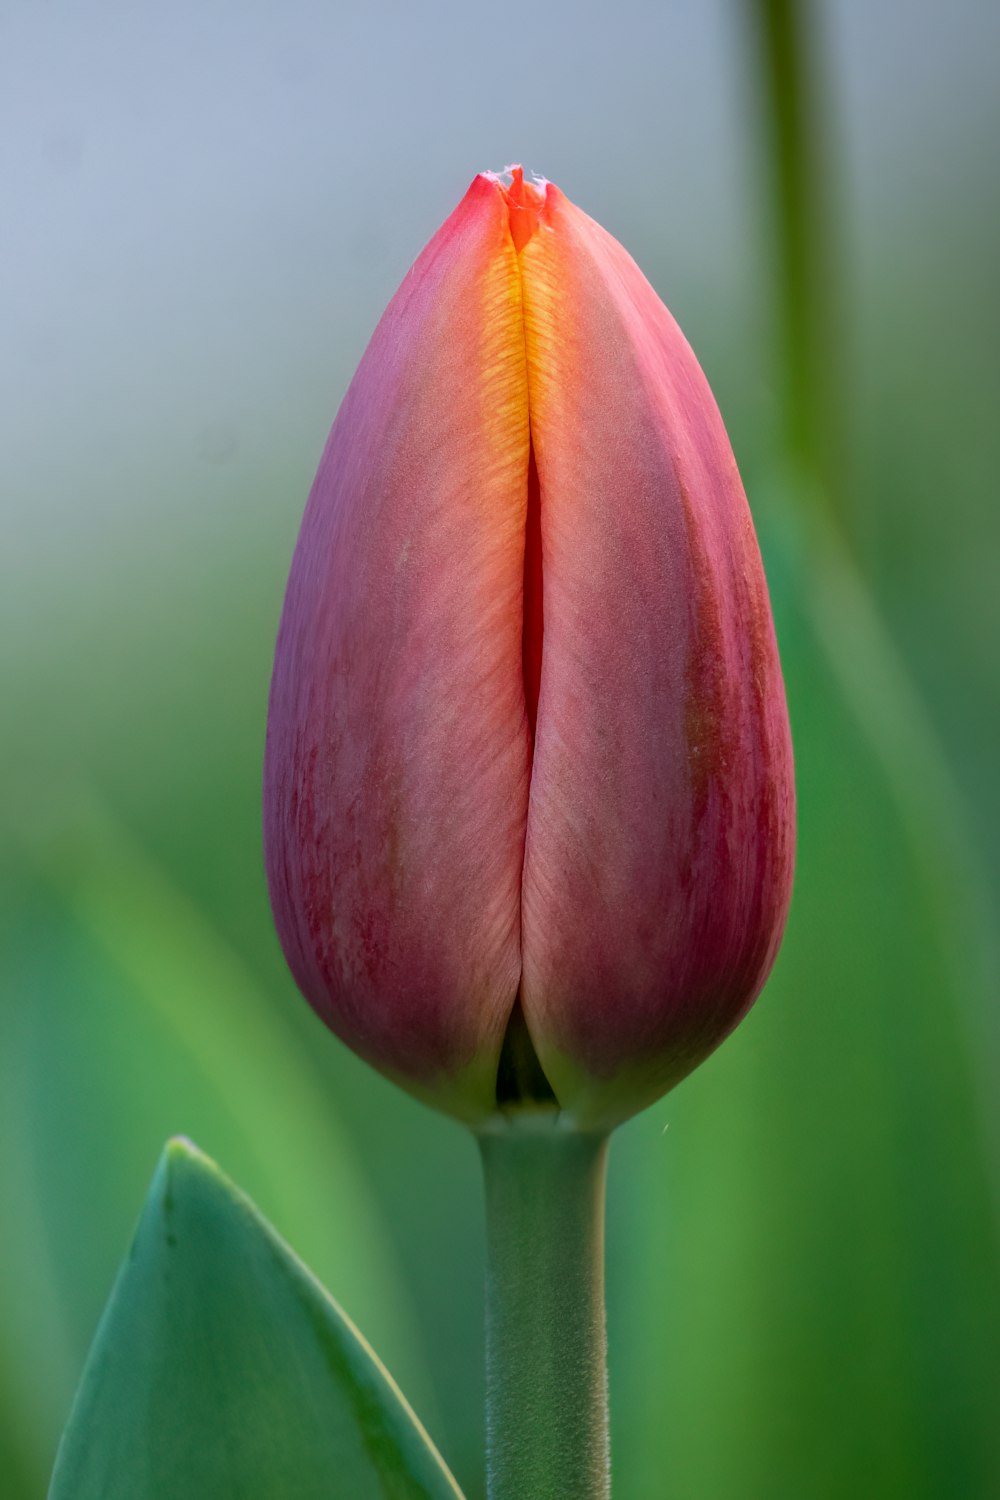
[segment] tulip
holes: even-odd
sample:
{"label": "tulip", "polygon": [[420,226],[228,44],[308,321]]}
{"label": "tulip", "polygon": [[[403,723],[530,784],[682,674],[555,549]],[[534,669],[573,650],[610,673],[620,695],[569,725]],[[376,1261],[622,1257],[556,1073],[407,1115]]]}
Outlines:
{"label": "tulip", "polygon": [[605,1130],[675,1085],[727,1035],[755,1000],[777,952],[789,901],[794,853],[794,792],[787,712],[763,568],[736,463],[707,380],[672,317],[622,246],[548,182],[527,183],[517,167],[505,179],[482,173],[415,263],[382,318],[342,404],[318,470],[294,556],[276,649],[265,762],[265,856],[277,929],[295,980],[322,1019],[361,1056],[423,1098],[475,1124],[520,1106],[557,1108],[583,1130]]}

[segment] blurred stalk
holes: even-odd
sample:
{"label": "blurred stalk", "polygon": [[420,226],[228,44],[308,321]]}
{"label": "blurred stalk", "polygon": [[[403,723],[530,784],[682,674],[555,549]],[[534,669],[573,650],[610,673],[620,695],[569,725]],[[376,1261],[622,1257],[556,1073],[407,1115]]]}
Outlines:
{"label": "blurred stalk", "polygon": [[767,154],[772,173],[777,309],[780,331],[779,377],[782,391],[781,412],[785,453],[796,470],[812,477],[815,497],[826,505],[843,507],[845,490],[838,472],[843,452],[844,418],[841,375],[844,359],[840,343],[834,263],[835,229],[822,85],[814,35],[809,25],[813,9],[794,0],[752,0],[760,35],[760,55],[766,104]]}
{"label": "blurred stalk", "polygon": [[1000,989],[1000,951],[990,909],[988,876],[972,832],[970,811],[938,732],[856,560],[846,525],[845,456],[850,446],[839,270],[841,262],[822,73],[814,27],[819,6],[799,0],[748,0],[758,44],[775,241],[775,302],[780,327],[783,461],[776,465],[776,497],[788,500],[789,533],[803,532],[809,575],[798,584],[846,702],[881,765],[928,896],[938,914],[981,1125],[985,1162],[991,1182],[994,1225],[1000,1239],[1000,1124],[995,1081],[1000,1074],[1000,1034],[994,1005]]}

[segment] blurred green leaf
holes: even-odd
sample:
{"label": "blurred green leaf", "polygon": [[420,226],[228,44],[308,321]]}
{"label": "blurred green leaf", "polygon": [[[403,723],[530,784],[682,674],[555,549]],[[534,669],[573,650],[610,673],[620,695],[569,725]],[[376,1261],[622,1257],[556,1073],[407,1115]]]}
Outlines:
{"label": "blurred green leaf", "polygon": [[0,1065],[0,1127],[14,1148],[0,1155],[0,1199],[4,1206],[0,1253],[0,1343],[18,1351],[9,1411],[12,1431],[28,1455],[36,1455],[44,1479],[129,1225],[131,1211],[164,1136],[181,1131],[201,1137],[214,1154],[232,1162],[251,1192],[383,1348],[423,1411],[434,1413],[414,1323],[383,1222],[338,1117],[336,1098],[325,1091],[298,1035],[285,1022],[279,1007],[203,916],[92,798],[51,809],[44,827],[35,802],[22,849],[30,849],[33,877],[23,865],[18,900],[5,908],[4,979],[15,1004],[5,1010]]}
{"label": "blurred green leaf", "polygon": [[326,1500],[335,1495],[364,1500],[457,1500],[459,1491],[398,1390],[356,1330],[284,1243],[208,1159],[182,1140],[167,1145],[132,1246],[94,1343],[53,1476],[50,1500],[277,1500]]}

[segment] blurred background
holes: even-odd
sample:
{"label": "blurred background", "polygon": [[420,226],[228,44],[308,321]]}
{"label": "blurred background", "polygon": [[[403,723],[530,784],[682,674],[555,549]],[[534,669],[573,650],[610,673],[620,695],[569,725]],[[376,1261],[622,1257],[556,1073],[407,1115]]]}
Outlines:
{"label": "blurred background", "polygon": [[619,1132],[613,1147],[609,1215],[609,1322],[616,1500],[991,1497],[1000,1493],[1000,1159],[996,920],[1000,882],[1000,643],[998,55],[1000,9],[990,4],[619,0],[611,5],[404,3],[3,0],[0,10],[0,725],[0,1491],[9,1500],[42,1495],[74,1386],[166,1135],[187,1132],[255,1198],[366,1332],[408,1394],[472,1499],[481,1495],[483,1250],[477,1156],[465,1133],[397,1093],[330,1038],[292,989],[270,922],[261,863],[259,796],[266,699],[278,612],[301,511],[333,415],[374,324],[409,263],[479,170],[517,160],[553,179],[628,246],[684,327],[714,384],[751,497],[772,589],[796,741],[801,823],[797,887],[785,945],[766,993],[732,1041],[672,1095]]}

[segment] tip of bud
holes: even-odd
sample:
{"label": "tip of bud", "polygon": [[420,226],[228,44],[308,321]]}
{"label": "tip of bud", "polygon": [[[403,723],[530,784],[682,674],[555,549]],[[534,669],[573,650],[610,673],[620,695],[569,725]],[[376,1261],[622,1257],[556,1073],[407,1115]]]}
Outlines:
{"label": "tip of bud", "polygon": [[516,252],[520,253],[538,228],[542,212],[545,206],[548,186],[547,180],[534,174],[531,182],[525,182],[523,167],[519,164],[512,164],[505,167],[502,173],[487,172],[482,174],[498,187],[507,206],[510,229]]}

